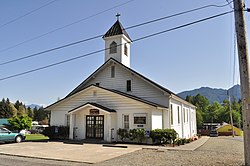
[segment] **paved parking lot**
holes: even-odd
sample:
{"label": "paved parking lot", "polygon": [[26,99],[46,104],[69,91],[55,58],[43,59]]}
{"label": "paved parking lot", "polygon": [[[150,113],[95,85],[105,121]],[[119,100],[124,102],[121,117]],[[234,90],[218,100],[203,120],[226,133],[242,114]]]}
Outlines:
{"label": "paved parking lot", "polygon": [[[28,142],[16,143],[0,144],[0,154],[10,155],[15,156],[21,156],[25,157],[46,159],[78,162],[89,163],[97,163],[124,155],[133,152],[143,149],[160,150],[160,151],[169,149],[174,150],[185,150],[192,151],[196,149],[205,143],[208,139],[208,137],[203,137],[203,138],[188,144],[182,146],[176,147],[170,147],[143,145],[136,145],[128,144],[130,145],[118,144],[114,144],[114,147],[105,147],[101,144],[91,144],[87,143],[81,144],[66,144],[62,142]],[[118,146],[127,146],[127,148],[123,148]],[[112,144],[108,144],[109,146]]]}
{"label": "paved parking lot", "polygon": [[108,147],[104,147],[99,144],[85,144],[81,145],[73,144],[65,144],[61,142],[23,142],[18,144],[15,143],[3,144],[0,145],[0,154],[5,154],[18,156],[22,156],[38,158],[43,158],[57,160],[62,160],[79,162],[94,163],[100,162],[106,160],[120,156],[124,154],[131,153],[142,148],[139,146],[129,146],[128,148]]}

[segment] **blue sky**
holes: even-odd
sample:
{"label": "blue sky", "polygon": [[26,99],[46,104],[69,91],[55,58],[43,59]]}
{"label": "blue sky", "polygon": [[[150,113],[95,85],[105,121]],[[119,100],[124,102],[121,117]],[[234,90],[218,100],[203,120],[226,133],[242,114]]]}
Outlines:
{"label": "blue sky", "polygon": [[[1,27],[4,24],[52,1],[53,0],[24,0],[20,1],[16,0],[8,1],[1,1],[0,10],[0,22],[0,62],[4,62],[48,49],[105,33],[113,24],[116,20],[115,16],[117,12],[121,13],[120,21],[125,28],[134,25],[173,14],[207,5],[221,5],[226,4],[226,0],[194,0],[190,1],[182,0],[169,1],[163,0],[148,1],[142,0],[107,0],[103,1],[93,0],[89,1],[77,0],[58,0],[43,8],[5,26]],[[217,88],[228,88],[239,82],[238,66],[236,66],[235,79],[233,84],[234,34],[234,23],[233,14],[224,16],[188,27],[136,42],[131,44],[131,68],[146,76],[161,85],[176,93],[183,91],[206,86]],[[12,101],[20,100],[28,104],[34,103],[48,105],[65,96],[101,65],[104,63],[104,51],[84,58],[22,76],[0,81],[0,98],[8,98]],[[104,42],[102,37],[94,40],[77,45],[6,65],[0,65],[0,78],[16,74],[47,65],[104,48]],[[143,26],[127,30],[131,38],[134,39],[210,16],[231,10],[229,6],[220,8],[212,7],[191,13]],[[82,21],[34,40],[7,50],[5,49],[20,43],[85,18],[89,18]],[[245,13],[247,25],[249,27],[250,15]],[[109,9],[128,1],[129,3],[113,9]],[[247,1],[245,6],[250,7]],[[250,33],[250,27],[246,32]],[[97,14],[108,9],[108,11]]]}

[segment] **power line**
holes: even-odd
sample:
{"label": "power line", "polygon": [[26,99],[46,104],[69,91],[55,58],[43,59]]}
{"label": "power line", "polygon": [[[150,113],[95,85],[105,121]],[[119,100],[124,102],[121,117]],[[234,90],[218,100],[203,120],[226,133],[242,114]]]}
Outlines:
{"label": "power line", "polygon": [[97,13],[81,19],[71,23],[55,29],[40,35],[34,37],[19,43],[11,46],[4,49],[0,50],[0,53],[4,52],[11,49],[21,45],[32,41],[40,38],[53,33],[57,31],[61,30],[68,27],[81,22],[96,16],[104,13],[108,11],[112,10],[116,8],[127,4],[135,0],[130,0],[124,3],[119,4],[110,8]]}
{"label": "power line", "polygon": [[[12,75],[6,77],[0,78],[0,82],[1,81],[15,77],[23,75],[37,71],[51,67],[55,66],[68,62],[85,57],[110,49],[111,48],[104,48],[90,53],[81,55],[76,57],[65,60],[55,63],[45,66],[34,69],[24,72]],[[142,40],[155,36],[168,32],[183,28],[189,26],[202,22],[212,19],[222,16],[226,15],[233,12],[235,10],[231,10],[233,11],[230,11],[215,15],[202,19],[185,24],[172,28],[162,31],[145,36],[135,39],[133,42],[141,41]],[[117,46],[121,46],[127,43],[125,43],[117,45]]]}
{"label": "power line", "polygon": [[26,56],[15,59],[1,63],[0,62],[0,66],[3,65],[9,64],[11,63],[25,59],[26,59],[40,55],[46,53],[57,50],[67,47],[82,43],[88,41],[98,38],[103,36],[104,35],[99,35],[97,36],[85,39],[71,43],[57,47],[53,48],[40,52]]}
{"label": "power line", "polygon": [[229,0],[226,0],[228,4],[228,5],[231,9],[235,9],[231,6],[231,3],[235,0],[233,0],[229,2]]}
{"label": "power line", "polygon": [[233,12],[235,10],[231,10],[233,11],[230,11],[219,14],[204,18],[205,19],[202,19],[192,22],[179,26],[172,28],[159,32],[149,35],[133,40],[133,42],[144,39],[155,36],[161,34],[172,31],[178,29],[192,25],[198,23],[208,20],[218,17],[228,14]]}
{"label": "power line", "polygon": [[[15,59],[0,63],[0,67],[2,65],[4,65],[18,61],[33,57],[46,53],[60,49],[64,48],[78,44],[95,39],[103,36],[105,34],[100,34],[102,35],[99,35],[92,37],[81,40],[71,43],[57,47],[49,49],[44,51],[29,55]],[[178,13],[166,16],[156,19],[152,20],[142,23],[131,26],[124,28],[124,30],[126,30],[134,28],[148,24],[149,24],[160,21],[174,17],[189,13],[203,9],[211,7],[224,7],[228,5],[229,4],[226,4],[222,5],[208,5],[200,7],[193,9]],[[129,0],[127,3],[130,2]]]}
{"label": "power line", "polygon": [[41,6],[35,9],[28,12],[27,13],[16,18],[1,25],[0,24],[0,29],[12,23],[25,17],[26,16],[27,16],[45,7],[49,5],[50,5],[56,1],[58,0],[54,0]]}
{"label": "power line", "polygon": [[150,21],[149,21],[139,24],[125,28],[125,29],[129,29],[133,28],[147,24],[153,23],[159,21],[170,18],[178,16],[189,13],[203,9],[213,7],[220,7],[218,8],[228,6],[229,4],[233,2],[233,1],[230,2],[226,3],[228,4],[220,5],[208,5],[196,8],[182,12],[178,13],[163,17]]}

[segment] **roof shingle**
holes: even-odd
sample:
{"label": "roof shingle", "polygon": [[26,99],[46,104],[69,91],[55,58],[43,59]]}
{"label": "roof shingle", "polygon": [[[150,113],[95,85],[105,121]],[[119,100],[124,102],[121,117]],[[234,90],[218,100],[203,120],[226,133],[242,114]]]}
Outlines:
{"label": "roof shingle", "polygon": [[128,34],[123,27],[119,21],[117,20],[114,24],[103,36],[103,38],[109,37],[111,36],[122,35],[122,34],[126,36],[130,41],[132,41]]}

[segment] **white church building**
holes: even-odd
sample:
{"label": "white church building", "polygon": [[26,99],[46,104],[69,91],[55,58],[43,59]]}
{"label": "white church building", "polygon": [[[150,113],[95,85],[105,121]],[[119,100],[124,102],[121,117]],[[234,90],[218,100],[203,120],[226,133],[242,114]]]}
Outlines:
{"label": "white church building", "polygon": [[117,131],[119,128],[126,129],[142,128],[149,130],[170,128],[177,130],[179,138],[189,138],[197,134],[196,121],[196,107],[181,98],[169,90],[130,68],[130,47],[132,40],[122,26],[118,19],[111,28],[106,33],[103,37],[106,49],[105,54],[105,63],[100,67],[64,98],[48,106],[44,109],[51,111],[50,126],[69,126],[69,139],[93,139],[107,141],[107,142],[118,141]]}

